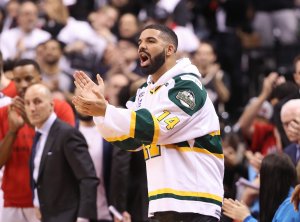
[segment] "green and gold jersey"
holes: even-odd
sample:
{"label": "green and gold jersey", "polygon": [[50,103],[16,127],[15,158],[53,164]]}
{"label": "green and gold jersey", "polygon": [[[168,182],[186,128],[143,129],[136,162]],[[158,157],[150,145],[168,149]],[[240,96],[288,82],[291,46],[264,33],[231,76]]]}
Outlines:
{"label": "green and gold jersey", "polygon": [[113,143],[123,149],[130,150],[143,150],[147,168],[147,172],[149,199],[149,215],[162,211],[192,212],[219,218],[223,197],[224,156],[222,150],[218,118],[213,105],[200,81],[200,75],[196,67],[192,65],[188,59],[183,59],[178,61],[176,65],[162,76],[157,82],[153,84],[150,76],[145,84],[137,90],[136,97],[127,103],[128,109],[123,109],[108,105],[106,113],[104,118],[95,118],[96,123],[103,137],[108,141]]}

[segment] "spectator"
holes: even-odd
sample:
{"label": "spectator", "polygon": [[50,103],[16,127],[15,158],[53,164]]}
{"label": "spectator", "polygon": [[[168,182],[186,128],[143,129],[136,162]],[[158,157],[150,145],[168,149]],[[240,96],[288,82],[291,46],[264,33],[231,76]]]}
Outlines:
{"label": "spectator", "polygon": [[[12,222],[18,221],[22,222],[33,221],[37,221],[35,215],[35,211],[33,207],[32,196],[32,192],[30,187],[29,170],[29,166],[28,164],[31,151],[32,142],[34,135],[34,130],[27,121],[27,117],[25,113],[24,102],[23,98],[26,90],[29,86],[35,83],[39,83],[41,80],[40,68],[36,62],[32,60],[25,59],[17,62],[13,70],[15,84],[18,91],[18,96],[14,97],[11,105],[0,108],[0,153],[0,167],[5,166],[2,187],[4,194],[4,208],[0,217],[1,221]],[[69,105],[65,101],[54,100],[54,110],[60,119],[74,126],[75,124],[73,111]]]}
{"label": "spectator", "polygon": [[41,67],[43,84],[44,82],[52,92],[57,91],[61,92],[67,95],[69,93],[74,91],[73,82],[73,78],[66,72],[60,67],[60,63],[63,54],[61,44],[56,40],[53,39],[46,41],[43,46],[44,52],[43,52]]}
{"label": "spectator", "polygon": [[293,99],[291,100],[290,100],[284,104],[281,110],[281,121],[286,134],[291,143],[291,144],[287,146],[284,150],[284,152],[288,154],[296,167],[300,159],[300,135],[298,131],[297,131],[295,127],[300,124],[300,99]]}
{"label": "spectator", "polygon": [[17,22],[18,20],[18,26],[12,29],[4,31],[1,35],[1,39],[0,44],[3,55],[4,60],[9,59],[14,59],[12,60],[23,58],[27,58],[31,59],[35,58],[35,47],[42,42],[44,42],[50,38],[50,34],[38,28],[36,28],[38,19],[38,9],[34,2],[26,1],[20,5],[18,16]]}
{"label": "spectator", "polygon": [[134,39],[120,39],[117,44],[114,50],[115,51],[111,53],[116,56],[110,58],[112,65],[109,66],[109,70],[107,70],[106,76],[109,76],[118,73],[120,73],[126,76],[129,80],[134,81],[138,79],[142,76],[144,76],[139,65],[138,61],[138,57],[137,48],[138,50],[137,41]]}
{"label": "spectator", "polygon": [[5,15],[3,19],[3,26],[1,31],[3,32],[3,31],[14,28],[17,26],[17,18],[19,10],[20,5],[19,1],[15,0],[9,0],[5,6]]}
{"label": "spectator", "polygon": [[[0,108],[7,105],[11,103],[11,98],[10,98],[6,96],[1,92],[0,93]],[[0,50],[0,90],[2,87],[2,76],[4,75],[3,72],[3,63],[2,54]],[[0,186],[0,189],[0,215],[2,215],[3,203],[4,203],[3,196],[3,192],[2,190]],[[0,185],[1,187],[2,183],[3,173],[3,168],[1,168],[0,171]]]}
{"label": "spectator", "polygon": [[63,4],[63,0],[42,0],[41,3],[41,10],[42,16],[41,20],[42,20],[41,25],[42,29],[50,33],[52,37],[52,38],[56,38],[59,33],[64,26],[66,25],[69,18],[69,12],[67,7]]}
{"label": "spectator", "polygon": [[140,29],[140,25],[138,19],[134,14],[127,13],[120,16],[118,23],[118,30],[119,38],[125,38],[129,39],[132,38],[136,38]]}
{"label": "spectator", "polygon": [[276,151],[281,148],[275,136],[275,129],[274,125],[269,122],[272,116],[273,108],[271,104],[267,102],[267,100],[271,94],[274,86],[277,84],[278,85],[284,81],[277,73],[271,73],[264,79],[263,86],[261,92],[258,97],[250,102],[239,119],[237,123],[241,130],[246,140],[249,141],[249,145],[252,152],[259,152],[264,155]]}
{"label": "spectator", "polygon": [[285,83],[281,84],[274,88],[273,92],[272,92],[270,100],[274,107],[273,118],[272,116],[272,121],[278,131],[280,140],[280,146],[284,149],[291,143],[287,137],[283,127],[283,125],[281,121],[280,114],[282,106],[289,100],[292,99],[300,99],[299,88],[294,82],[288,81]]}
{"label": "spectator", "polygon": [[87,219],[96,219],[97,215],[96,207],[97,189],[98,181],[92,160],[88,152],[88,146],[82,134],[76,129],[58,119],[53,110],[53,100],[50,90],[45,86],[41,84],[36,84],[27,88],[24,98],[25,108],[26,114],[30,122],[35,128],[35,138],[30,159],[30,167],[31,187],[33,191],[33,200],[34,206],[41,212],[41,221],[74,222],[90,221]]}
{"label": "spectator", "polygon": [[7,79],[4,74],[3,72],[3,68],[4,64],[1,51],[0,52],[0,91],[1,89],[0,94],[0,107],[6,106],[7,105],[11,103],[11,98],[6,96],[4,93],[2,93],[3,88],[6,88],[7,86]]}
{"label": "spectator", "polygon": [[[291,222],[300,220],[300,214],[294,210],[293,205],[291,202],[291,195],[297,180],[296,170],[292,162],[286,154],[269,154],[263,160],[260,172],[260,190],[259,194],[260,204],[260,208],[259,221],[261,222],[280,221]],[[256,222],[257,220],[252,217],[249,210],[244,203],[230,199],[224,199],[224,204],[223,206],[224,214],[236,220],[246,222]],[[276,185],[271,185],[275,182],[276,180]]]}
{"label": "spectator", "polygon": [[89,17],[90,23],[91,23],[93,28],[100,37],[103,38],[109,43],[113,42],[114,43],[117,41],[116,37],[112,32],[112,28],[114,27],[119,15],[119,14],[118,10],[114,7],[109,5],[106,5],[101,8],[95,13],[92,12]]}
{"label": "spectator", "polygon": [[247,168],[245,162],[245,156],[241,157],[240,151],[242,146],[242,142],[238,134],[234,133],[235,132],[231,132],[225,134],[222,139],[222,144],[223,146],[225,166],[224,179],[224,197],[229,198],[235,198],[237,194],[237,192],[235,184],[240,177],[248,178],[247,177]]}
{"label": "spectator", "polygon": [[[70,71],[66,70],[69,72],[73,72],[74,69],[84,70],[90,73],[94,73],[95,67],[101,59],[105,50],[107,46],[107,42],[104,36],[99,35],[92,25],[87,22],[75,20],[74,18],[69,17],[66,25],[60,32],[57,37],[58,40],[66,45],[64,48],[64,52],[66,56],[69,66]],[[110,17],[104,17],[105,21]],[[80,32],[77,31],[80,30]]]}
{"label": "spectator", "polygon": [[193,54],[192,59],[193,57],[193,62],[199,70],[202,76],[201,82],[205,87],[207,91],[210,98],[214,104],[216,110],[220,113],[224,110],[224,105],[230,98],[230,80],[228,75],[221,69],[220,64],[217,63],[217,56],[212,44],[208,42],[201,42],[201,43],[197,50]]}

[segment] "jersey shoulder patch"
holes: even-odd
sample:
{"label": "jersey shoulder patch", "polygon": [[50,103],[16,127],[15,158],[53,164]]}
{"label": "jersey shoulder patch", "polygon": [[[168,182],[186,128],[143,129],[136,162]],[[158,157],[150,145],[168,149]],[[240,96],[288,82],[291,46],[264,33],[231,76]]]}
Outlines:
{"label": "jersey shoulder patch", "polygon": [[172,78],[176,82],[175,83],[174,87],[169,90],[168,95],[169,99],[186,113],[191,116],[202,108],[206,100],[207,94],[198,77],[193,74],[183,74]]}

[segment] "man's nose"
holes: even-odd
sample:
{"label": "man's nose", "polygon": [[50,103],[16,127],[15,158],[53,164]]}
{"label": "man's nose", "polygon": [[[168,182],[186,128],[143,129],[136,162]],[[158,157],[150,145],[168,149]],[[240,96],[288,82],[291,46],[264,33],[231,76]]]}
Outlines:
{"label": "man's nose", "polygon": [[36,107],[35,106],[33,103],[29,103],[28,107],[29,105],[29,110],[32,111],[34,111]]}
{"label": "man's nose", "polygon": [[141,42],[139,45],[138,49],[138,53],[139,52],[143,51],[146,47],[144,43]]}
{"label": "man's nose", "polygon": [[23,80],[22,80],[20,84],[20,86],[24,89],[26,89],[28,86],[29,85],[27,81]]}

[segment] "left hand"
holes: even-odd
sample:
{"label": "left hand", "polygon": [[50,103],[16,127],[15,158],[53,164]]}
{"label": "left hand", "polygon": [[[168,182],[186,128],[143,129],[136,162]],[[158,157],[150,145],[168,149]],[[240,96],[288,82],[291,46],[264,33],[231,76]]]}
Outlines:
{"label": "left hand", "polygon": [[103,80],[98,73],[96,76],[98,84],[98,85],[91,80],[88,76],[87,74],[86,74],[82,71],[76,71],[73,76],[74,76],[75,80],[74,82],[76,87],[79,91],[79,95],[89,99],[93,99],[97,98],[97,97],[93,91],[96,91],[103,95],[104,95],[104,90],[105,86]]}
{"label": "left hand", "polygon": [[243,220],[250,215],[250,211],[246,205],[241,202],[237,201],[239,200],[234,200],[225,198],[224,199],[223,207],[222,207],[224,215],[225,215],[235,220],[241,221],[245,221]]}
{"label": "left hand", "polygon": [[77,111],[83,114],[93,116],[104,116],[105,114],[106,109],[107,105],[107,102],[104,97],[104,84],[102,79],[98,73],[97,76],[98,85],[93,82],[84,72],[80,71],[76,71],[74,75],[76,88],[80,89],[79,90],[79,95],[73,97],[72,101]]}

